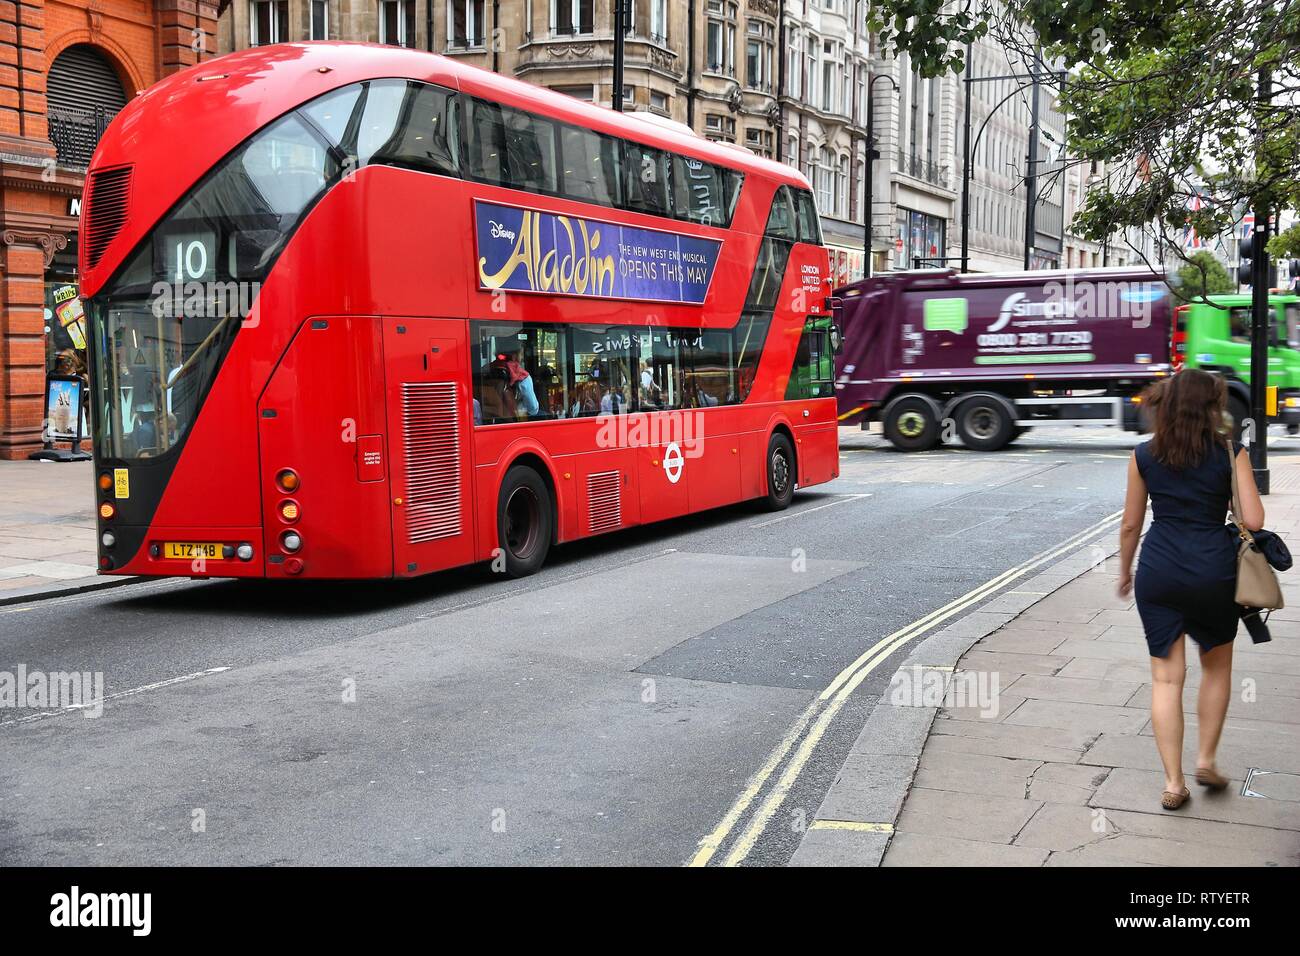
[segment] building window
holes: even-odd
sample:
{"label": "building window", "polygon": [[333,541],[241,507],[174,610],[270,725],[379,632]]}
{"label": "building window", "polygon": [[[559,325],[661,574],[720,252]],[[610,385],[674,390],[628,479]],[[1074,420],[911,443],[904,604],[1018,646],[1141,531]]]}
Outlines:
{"label": "building window", "polygon": [[449,14],[450,22],[448,31],[449,47],[460,48],[483,47],[485,40],[484,0],[449,0]]}
{"label": "building window", "polygon": [[251,45],[258,46],[284,42],[289,39],[288,18],[288,0],[251,0]]}
{"label": "building window", "polygon": [[807,39],[806,50],[806,77],[804,101],[813,105],[816,101],[816,81],[817,73],[816,64],[820,45],[815,38],[811,37]]}
{"label": "building window", "polygon": [[800,54],[801,44],[799,38],[791,36],[787,40],[788,47],[787,64],[787,94],[796,98],[800,96],[801,90],[801,58]]}
{"label": "building window", "polygon": [[760,127],[754,127],[746,129],[746,146],[757,154],[768,158],[772,158],[773,140],[773,135],[771,130]]}
{"label": "building window", "polygon": [[311,0],[311,40],[328,40],[328,5],[327,0]]}
{"label": "building window", "polygon": [[381,0],[379,13],[380,35],[380,42],[389,45],[412,47],[416,46],[416,35],[415,0]]}
{"label": "building window", "polygon": [[774,27],[770,24],[751,19],[747,23],[746,66],[746,82],[749,87],[768,92],[772,87],[772,71],[774,40]]}
{"label": "building window", "polygon": [[653,42],[663,45],[667,43],[668,35],[668,0],[650,0],[650,38]]}
{"label": "building window", "polygon": [[652,110],[667,115],[668,113],[668,100],[666,95],[662,93],[654,91],[649,91],[649,105]]}
{"label": "building window", "polygon": [[707,114],[705,118],[705,133],[707,138],[716,141],[735,142],[735,122],[734,118],[717,114]]}
{"label": "building window", "polygon": [[590,84],[584,84],[582,85],[560,85],[550,87],[553,91],[561,93],[584,102],[594,102],[594,86]]}
{"label": "building window", "polygon": [[561,35],[589,35],[593,34],[594,12],[594,0],[552,0],[551,16],[553,33]]}
{"label": "building window", "polygon": [[837,173],[837,205],[838,215],[842,218],[848,218],[849,197],[851,190],[849,176],[849,158],[846,154],[841,156]]}
{"label": "building window", "polygon": [[737,4],[728,0],[708,0],[707,7],[708,16],[706,37],[707,69],[711,72],[735,76],[735,53]]}
{"label": "building window", "polygon": [[842,73],[842,67],[837,61],[837,45],[832,41],[825,41],[823,49],[821,103],[822,109],[827,113],[836,113],[836,83],[835,78],[838,73]]}

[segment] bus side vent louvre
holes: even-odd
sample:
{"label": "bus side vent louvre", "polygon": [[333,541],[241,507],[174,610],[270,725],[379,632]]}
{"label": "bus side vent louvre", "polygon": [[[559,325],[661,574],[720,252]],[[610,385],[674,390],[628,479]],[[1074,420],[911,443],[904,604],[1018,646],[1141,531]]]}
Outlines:
{"label": "bus side vent louvre", "polygon": [[457,387],[454,382],[440,383],[402,383],[402,407],[403,437],[406,471],[406,520],[408,543],[415,544],[459,535],[462,531],[461,453],[457,423]]}
{"label": "bus side vent louvre", "polygon": [[86,193],[87,198],[86,221],[87,262],[91,268],[97,265],[108,247],[118,234],[126,222],[129,205],[130,186],[133,166],[126,166],[97,171],[91,177]]}
{"label": "bus side vent louvre", "polygon": [[588,501],[588,528],[590,533],[599,533],[612,530],[621,526],[621,486],[620,473],[616,471],[589,474],[587,481]]}

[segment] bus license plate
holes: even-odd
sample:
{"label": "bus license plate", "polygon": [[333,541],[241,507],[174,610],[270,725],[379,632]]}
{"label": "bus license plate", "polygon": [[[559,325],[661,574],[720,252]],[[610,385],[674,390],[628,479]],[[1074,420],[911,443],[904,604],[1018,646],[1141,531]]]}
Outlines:
{"label": "bus license plate", "polygon": [[169,542],[164,542],[164,557],[168,559],[177,559],[188,560],[198,558],[214,559],[221,555],[221,543]]}

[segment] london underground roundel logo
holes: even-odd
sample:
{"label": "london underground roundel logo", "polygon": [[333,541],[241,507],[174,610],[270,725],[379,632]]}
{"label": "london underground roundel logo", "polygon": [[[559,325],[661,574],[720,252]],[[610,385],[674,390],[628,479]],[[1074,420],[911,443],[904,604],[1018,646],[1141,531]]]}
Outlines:
{"label": "london underground roundel logo", "polygon": [[680,479],[684,466],[684,456],[677,442],[673,442],[666,446],[663,461],[663,467],[670,483],[676,484]]}

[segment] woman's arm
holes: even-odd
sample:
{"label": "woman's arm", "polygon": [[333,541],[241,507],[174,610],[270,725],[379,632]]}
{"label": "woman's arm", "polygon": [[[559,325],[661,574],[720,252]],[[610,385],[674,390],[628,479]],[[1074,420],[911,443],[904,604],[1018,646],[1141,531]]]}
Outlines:
{"label": "woman's arm", "polygon": [[1125,504],[1120,527],[1120,570],[1118,590],[1121,597],[1126,597],[1132,592],[1132,567],[1145,517],[1147,500],[1147,490],[1137,465],[1136,452],[1130,459],[1128,471]]}
{"label": "woman's arm", "polygon": [[1243,514],[1236,516],[1250,531],[1258,531],[1264,527],[1265,513],[1255,480],[1247,449],[1243,448],[1237,455],[1235,463],[1239,496]]}

